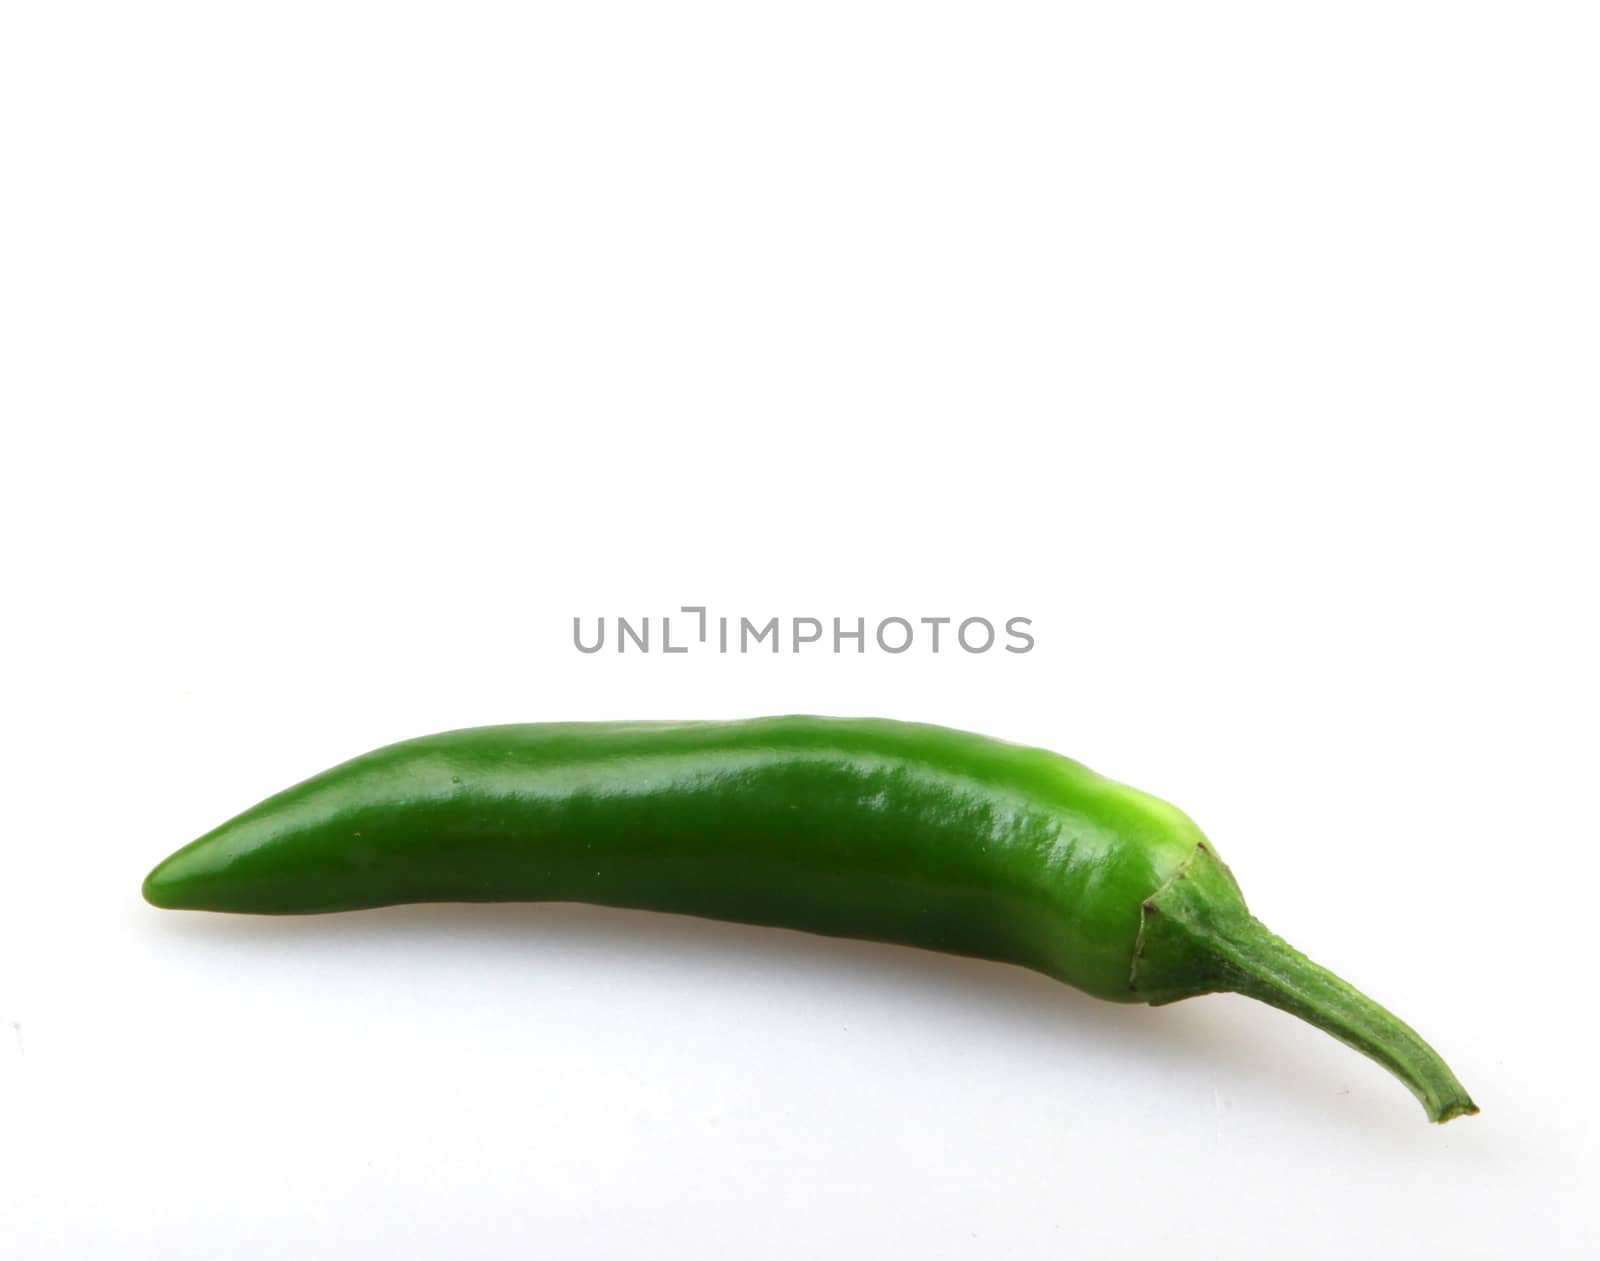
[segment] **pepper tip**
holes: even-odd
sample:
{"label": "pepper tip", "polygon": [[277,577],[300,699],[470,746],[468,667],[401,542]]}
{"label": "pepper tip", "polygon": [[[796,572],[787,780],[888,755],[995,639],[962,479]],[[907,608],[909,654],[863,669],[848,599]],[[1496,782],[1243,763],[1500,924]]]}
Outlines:
{"label": "pepper tip", "polygon": [[1470,1097],[1464,1095],[1443,1104],[1430,1119],[1437,1124],[1444,1124],[1459,1117],[1477,1115],[1480,1110]]}

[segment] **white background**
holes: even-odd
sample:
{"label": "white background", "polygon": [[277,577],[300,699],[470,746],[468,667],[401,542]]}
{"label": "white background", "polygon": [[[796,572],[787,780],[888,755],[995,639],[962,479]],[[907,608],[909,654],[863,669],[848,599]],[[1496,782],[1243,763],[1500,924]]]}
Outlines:
{"label": "white background", "polygon": [[[1596,1247],[1592,948],[1596,750],[1597,82],[1596,11],[1586,4],[1121,5],[882,3],[91,5],[11,3],[0,20],[5,789],[0,844],[0,1252],[9,1258],[854,1257],[1584,1257]],[[138,881],[166,852],[276,789],[371,746],[437,729],[497,721],[738,716],[791,710],[920,718],[1050,746],[1182,804],[1219,843],[1263,920],[1408,1018],[1447,1055],[1484,1112],[1438,1129],[1381,1069],[1282,1014],[1227,996],[1152,1011],[1102,1004],[1020,970],[893,948],[584,907],[418,908],[282,922],[154,912]],[[1031,654],[578,655],[572,616],[664,614],[685,603],[738,617],[1032,616]]]}

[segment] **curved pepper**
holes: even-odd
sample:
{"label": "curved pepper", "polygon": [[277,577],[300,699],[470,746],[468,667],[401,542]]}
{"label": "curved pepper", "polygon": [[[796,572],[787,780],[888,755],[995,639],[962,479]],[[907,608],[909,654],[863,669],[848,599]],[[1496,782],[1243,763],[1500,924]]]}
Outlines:
{"label": "curved pepper", "polygon": [[1020,964],[1107,1000],[1161,1004],[1208,992],[1238,991],[1300,1016],[1385,1065],[1413,1091],[1436,1122],[1478,1110],[1440,1057],[1400,1020],[1275,937],[1250,915],[1232,877],[1194,823],[1177,808],[1053,753],[934,726],[879,720],[796,716],[743,721],[543,724],[475,728],[410,740],[360,756],[267,799],[167,858],[145,879],[144,895],[155,906],[269,914],[318,913],[426,901],[570,901],[649,909],[908,945]]}

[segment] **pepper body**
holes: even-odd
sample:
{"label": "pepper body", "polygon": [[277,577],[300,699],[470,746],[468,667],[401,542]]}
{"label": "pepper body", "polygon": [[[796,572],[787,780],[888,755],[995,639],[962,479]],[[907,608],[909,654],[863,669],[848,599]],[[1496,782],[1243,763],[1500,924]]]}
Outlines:
{"label": "pepper body", "polygon": [[664,911],[903,944],[1021,964],[1107,999],[1135,1000],[1129,972],[1144,901],[1167,882],[1203,837],[1178,809],[1056,754],[944,728],[874,719],[784,717],[732,722],[540,724],[469,729],[407,741],[356,758],[272,797],[174,855],[148,878],[144,893],[156,905],[260,913],[312,913],[427,901],[574,901]]}
{"label": "pepper body", "polygon": [[1105,999],[1160,1004],[1215,991],[1241,992],[1305,1019],[1381,1063],[1406,1083],[1436,1122],[1477,1110],[1438,1053],[1398,1018],[1273,935],[1250,914],[1231,874],[1193,822],[1177,808],[1054,753],[944,728],[885,720],[793,716],[730,722],[540,724],[460,730],[394,744],[346,762],[263,801],[167,858],[145,879],[144,896],[159,907],[270,914],[321,913],[426,901],[575,901],[669,912],[902,944],[1020,964]]}

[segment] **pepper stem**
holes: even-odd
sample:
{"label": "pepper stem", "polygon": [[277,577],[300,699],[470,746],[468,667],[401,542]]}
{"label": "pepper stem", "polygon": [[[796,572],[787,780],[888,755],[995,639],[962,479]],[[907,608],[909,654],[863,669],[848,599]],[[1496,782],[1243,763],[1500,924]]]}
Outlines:
{"label": "pepper stem", "polygon": [[1133,988],[1156,1006],[1206,992],[1238,992],[1297,1016],[1383,1065],[1414,1093],[1434,1123],[1479,1111],[1440,1055],[1403,1021],[1332,973],[1308,959],[1249,914],[1228,870],[1207,846],[1201,845],[1179,873],[1146,902],[1132,977]]}

